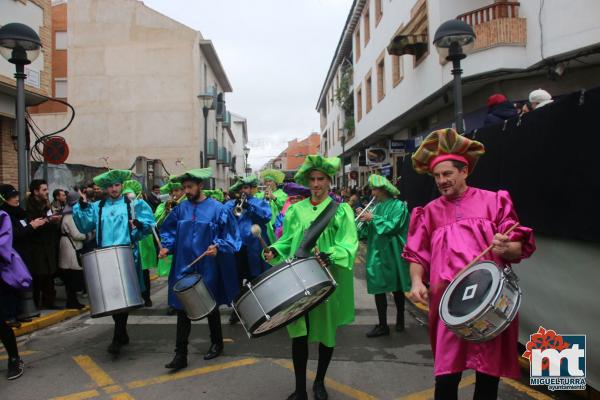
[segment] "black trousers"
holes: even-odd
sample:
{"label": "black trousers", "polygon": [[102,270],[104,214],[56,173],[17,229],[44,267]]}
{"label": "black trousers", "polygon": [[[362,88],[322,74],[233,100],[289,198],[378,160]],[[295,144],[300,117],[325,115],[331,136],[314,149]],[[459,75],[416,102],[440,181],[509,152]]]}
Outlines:
{"label": "black trousers", "polygon": [[151,286],[150,276],[150,272],[147,268],[146,270],[143,270],[143,280],[144,278],[145,291],[142,292],[142,297],[145,301],[149,301],[150,300]]}
{"label": "black trousers", "polygon": [[238,285],[241,289],[244,279],[250,280],[250,271],[248,261],[248,255],[247,246],[242,245],[239,251],[235,253],[236,259],[236,264],[238,279]]}
{"label": "black trousers", "polygon": [[44,306],[53,306],[55,301],[56,293],[54,286],[54,276],[49,274],[33,274],[33,289],[34,301],[37,307]]}
{"label": "black trousers", "polygon": [[115,324],[113,337],[113,341],[118,341],[123,342],[128,340],[127,327],[127,322],[129,314],[127,311],[122,313],[114,314],[112,316]]}
{"label": "black trousers", "polygon": [[[187,355],[188,353],[188,348],[189,338],[191,331],[191,321],[187,316],[183,310],[177,310],[176,346],[175,349],[176,354]],[[219,310],[217,306],[214,311],[207,316],[211,342],[212,344],[223,345],[223,339],[221,323],[221,318]]]}
{"label": "black trousers", "polygon": [[62,271],[62,276],[65,284],[65,288],[67,296],[67,306],[72,305],[78,303],[77,292],[82,290],[83,284],[83,271],[77,270],[66,269]]}
{"label": "black trousers", "polygon": [[[458,400],[458,387],[462,377],[462,372],[436,376],[435,391],[434,400]],[[499,382],[499,378],[494,376],[488,375],[480,372],[476,372],[476,377],[475,390],[473,398],[475,400],[493,400],[497,399]]]}
{"label": "black trousers", "polygon": [[12,328],[8,326],[4,320],[0,318],[0,339],[5,348],[8,355],[11,360],[19,356],[18,352],[16,339]]}

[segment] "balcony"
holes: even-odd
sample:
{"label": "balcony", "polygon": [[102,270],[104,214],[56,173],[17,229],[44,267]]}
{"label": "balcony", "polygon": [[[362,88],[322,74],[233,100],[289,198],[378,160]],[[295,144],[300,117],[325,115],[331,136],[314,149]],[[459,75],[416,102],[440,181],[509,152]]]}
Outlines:
{"label": "balcony", "polygon": [[231,151],[228,150],[227,153],[227,159],[226,164],[231,167],[232,155]]}
{"label": "balcony", "polygon": [[209,139],[207,143],[207,159],[212,160],[216,159],[217,153],[217,140],[215,139]]}
{"label": "balcony", "polygon": [[225,147],[220,146],[218,149],[217,162],[219,164],[226,164],[227,162],[227,151]]}
{"label": "balcony", "polygon": [[514,46],[525,46],[527,42],[526,19],[519,17],[519,11],[520,3],[511,1],[501,1],[457,16],[457,19],[464,21],[473,27],[476,35],[476,40],[474,46],[474,50],[481,50],[499,46],[511,45]]}

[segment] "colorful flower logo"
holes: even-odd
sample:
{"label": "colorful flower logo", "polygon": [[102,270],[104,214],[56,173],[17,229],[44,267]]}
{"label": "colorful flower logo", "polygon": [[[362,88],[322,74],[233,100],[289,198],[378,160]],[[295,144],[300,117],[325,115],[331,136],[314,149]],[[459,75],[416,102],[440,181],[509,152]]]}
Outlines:
{"label": "colorful flower logo", "polygon": [[[555,349],[559,352],[570,347],[570,343],[565,342],[562,336],[558,334],[553,330],[547,330],[541,326],[540,326],[537,332],[530,336],[530,340],[526,345],[526,350],[522,355],[522,357],[527,358],[531,363],[532,353],[532,349],[539,349],[542,351],[548,349]],[[549,367],[549,361],[547,357],[542,360],[542,370],[547,370]],[[561,362],[563,362],[567,359],[562,359]]]}

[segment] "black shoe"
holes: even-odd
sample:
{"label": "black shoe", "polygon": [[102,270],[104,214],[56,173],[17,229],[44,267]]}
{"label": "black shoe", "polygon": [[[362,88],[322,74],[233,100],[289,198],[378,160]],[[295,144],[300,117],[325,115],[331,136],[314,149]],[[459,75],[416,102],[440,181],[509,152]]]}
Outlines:
{"label": "black shoe", "polygon": [[52,304],[48,305],[44,305],[41,307],[42,309],[51,310],[59,310],[63,309],[62,307]]}
{"label": "black shoe", "polygon": [[82,304],[77,301],[74,302],[69,302],[66,304],[66,308],[69,309],[76,309],[80,310],[86,307]]}
{"label": "black shoe", "polygon": [[366,336],[369,338],[379,337],[380,336],[388,335],[390,334],[390,330],[388,326],[386,325],[376,325],[371,331],[367,332]]}
{"label": "black shoe", "polygon": [[328,398],[328,394],[325,388],[324,381],[319,380],[315,380],[313,386],[313,390],[314,398],[317,400],[327,400]]}
{"label": "black shoe", "polygon": [[151,299],[147,299],[146,301],[145,299],[144,306],[147,307],[148,307],[148,308],[153,306],[153,303]]}
{"label": "black shoe", "polygon": [[8,320],[7,319],[6,324],[11,328],[20,328],[21,324],[16,318],[12,318]]}
{"label": "black shoe", "polygon": [[166,314],[166,315],[171,316],[175,315],[176,314],[176,310],[173,308],[169,306],[167,309]]}
{"label": "black shoe", "polygon": [[237,324],[235,323],[239,322],[239,318],[236,312],[234,311],[233,310],[229,318],[229,324],[232,325]]}
{"label": "black shoe", "polygon": [[403,315],[398,315],[396,319],[396,325],[395,330],[398,332],[403,332],[405,329],[405,324],[404,315],[402,314]]}
{"label": "black shoe", "polygon": [[215,358],[221,355],[223,351],[223,344],[217,344],[213,343],[205,354],[203,358],[205,359],[203,360],[210,360]]}
{"label": "black shoe", "polygon": [[185,354],[176,354],[171,362],[165,365],[165,368],[170,369],[175,371],[180,370],[187,367],[188,366],[187,357]]}
{"label": "black shoe", "polygon": [[302,393],[295,392],[288,396],[287,400],[308,400],[308,397],[306,392]]}
{"label": "black shoe", "polygon": [[107,350],[109,354],[118,355],[120,352],[121,348],[125,345],[129,344],[129,338],[126,334],[126,336],[119,338],[115,337],[112,341]]}
{"label": "black shoe", "polygon": [[17,357],[18,358],[13,358],[9,359],[8,364],[7,379],[9,380],[13,380],[18,378],[23,375],[24,371],[24,364],[21,358]]}

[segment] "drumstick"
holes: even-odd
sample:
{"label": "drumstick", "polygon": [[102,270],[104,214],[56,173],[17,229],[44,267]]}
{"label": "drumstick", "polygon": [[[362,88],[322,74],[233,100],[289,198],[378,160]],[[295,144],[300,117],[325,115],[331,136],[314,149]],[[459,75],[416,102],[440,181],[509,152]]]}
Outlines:
{"label": "drumstick", "polygon": [[[473,260],[465,267],[462,269],[464,270],[468,269],[476,263],[486,254],[494,247],[493,243],[482,252]],[[507,235],[509,234],[515,229],[519,226],[519,222],[517,222],[512,226],[507,230],[507,231],[503,233],[503,235]]]}
{"label": "drumstick", "polygon": [[269,247],[268,246],[262,237],[261,233],[261,229],[259,225],[255,224],[254,223],[251,227],[251,231],[252,235],[258,238],[260,242],[263,249],[265,250]]}
{"label": "drumstick", "polygon": [[154,226],[153,225],[151,229],[153,234],[153,235],[158,244],[159,250],[159,252],[163,248],[159,237]]}
{"label": "drumstick", "polygon": [[184,270],[186,270],[188,269],[198,262],[208,254],[208,250],[207,250],[195,259],[184,268]]}

